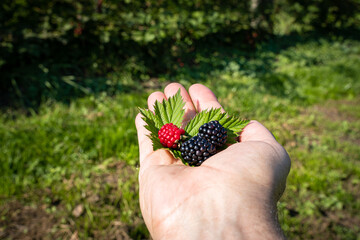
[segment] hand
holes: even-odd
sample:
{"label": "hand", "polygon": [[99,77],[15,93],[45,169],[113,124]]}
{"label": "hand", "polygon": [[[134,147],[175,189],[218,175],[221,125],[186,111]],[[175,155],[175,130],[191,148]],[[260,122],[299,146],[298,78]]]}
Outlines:
{"label": "hand", "polygon": [[[286,180],[290,167],[290,160],[288,154],[269,131],[257,121],[251,121],[245,128],[240,137],[240,142],[232,145],[225,150],[211,157],[199,167],[190,167],[175,159],[168,151],[163,149],[153,152],[151,140],[146,136],[148,132],[144,126],[144,122],[138,114],[136,121],[140,151],[140,170],[139,174],[140,194],[140,206],[146,225],[154,239],[285,239],[280,227],[277,218],[276,204],[285,189]],[[161,101],[173,95],[180,89],[185,103],[185,122],[192,118],[196,113],[205,109],[221,107],[214,94],[206,87],[200,84],[191,85],[188,93],[182,85],[174,83],[167,86],[163,92],[153,92],[148,99],[148,106],[151,111],[156,100]]]}

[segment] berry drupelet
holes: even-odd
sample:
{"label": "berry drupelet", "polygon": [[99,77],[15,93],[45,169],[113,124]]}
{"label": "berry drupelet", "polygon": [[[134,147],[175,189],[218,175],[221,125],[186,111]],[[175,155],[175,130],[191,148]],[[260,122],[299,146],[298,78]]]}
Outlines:
{"label": "berry drupelet", "polygon": [[159,131],[158,132],[158,136],[161,144],[165,147],[171,148],[173,149],[177,149],[178,147],[179,140],[181,139],[181,135],[185,134],[185,133],[184,129],[181,129],[172,123],[168,123],[168,124],[163,125]]}
{"label": "berry drupelet", "polygon": [[211,122],[203,124],[199,129],[199,131],[198,136],[205,139],[216,146],[220,146],[219,147],[224,145],[227,139],[227,132],[225,128],[217,121],[211,121]]}
{"label": "berry drupelet", "polygon": [[204,139],[199,137],[200,136],[195,136],[190,139],[182,144],[180,148],[182,158],[191,166],[200,166],[204,161],[210,157],[215,154],[216,150],[215,146]]}

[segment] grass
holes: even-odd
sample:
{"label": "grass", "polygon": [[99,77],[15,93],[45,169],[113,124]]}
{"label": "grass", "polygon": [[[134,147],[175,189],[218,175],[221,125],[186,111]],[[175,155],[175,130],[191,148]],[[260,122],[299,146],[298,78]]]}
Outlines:
{"label": "grass", "polygon": [[[299,42],[284,46],[284,40],[276,40],[261,45],[256,52],[248,53],[234,51],[202,52],[194,56],[196,64],[183,67],[170,79],[182,83],[187,87],[194,82],[202,82],[214,90],[225,109],[246,118],[259,120],[267,126],[288,151],[293,161],[286,191],[278,206],[280,222],[287,236],[292,239],[360,239],[360,233],[360,196],[358,192],[360,185],[360,97],[360,42],[355,40],[334,40],[321,38],[316,40]],[[2,112],[0,116],[0,238],[17,239],[28,235],[51,239],[63,239],[77,236],[81,239],[107,239],[114,235],[124,238],[142,239],[149,237],[140,212],[137,193],[138,149],[134,120],[138,106],[145,107],[148,94],[155,89],[109,96],[105,94],[93,95],[74,100],[68,105],[58,102],[44,102],[38,112],[27,114],[10,110]],[[162,84],[170,76],[163,76],[158,80]]]}

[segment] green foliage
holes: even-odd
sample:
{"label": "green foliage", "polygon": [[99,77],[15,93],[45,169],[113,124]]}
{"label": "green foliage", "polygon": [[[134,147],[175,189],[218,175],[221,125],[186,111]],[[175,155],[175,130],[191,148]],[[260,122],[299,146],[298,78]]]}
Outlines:
{"label": "green foliage", "polygon": [[262,1],[194,1],[182,0],[169,2],[152,0],[142,1],[95,1],[91,0],[71,1],[67,0],[53,1],[21,1],[3,0],[0,5],[0,70],[2,74],[0,85],[0,100],[2,106],[31,107],[36,108],[45,99],[54,99],[69,103],[72,98],[102,92],[112,94],[139,89],[139,83],[162,74],[173,74],[186,65],[199,65],[193,56],[197,54],[198,50],[210,44],[220,47],[227,46],[231,43],[238,48],[246,49],[255,47],[263,39],[274,33],[285,33],[311,31],[316,31],[320,28],[327,31],[345,28],[351,28],[358,31],[359,21],[359,4],[356,0],[336,1],[316,1],[294,2],[290,0]]}
{"label": "green foliage", "polygon": [[[359,120],[350,116],[359,110],[359,98],[354,101],[332,101],[302,110],[298,115],[290,118],[279,115],[280,121],[285,124],[281,127],[276,127],[273,122],[269,124],[274,127],[274,134],[280,139],[287,139],[283,143],[291,155],[293,165],[285,195],[280,205],[280,218],[283,226],[288,233],[289,238],[297,239],[310,238],[331,238],[358,239],[359,228],[341,224],[348,219],[352,221],[358,221],[355,212],[360,206],[355,188],[359,187],[360,171],[360,166],[356,159],[360,156],[359,147],[354,145],[356,137],[352,133],[359,136]],[[344,106],[353,108],[351,112],[343,110]],[[319,226],[324,230],[313,230]]]}
{"label": "green foliage", "polygon": [[0,188],[1,194],[10,195],[23,188],[38,183],[45,186],[51,186],[53,180],[60,180],[71,175],[73,170],[85,168],[88,164],[92,165],[111,157],[123,158],[127,164],[133,166],[137,164],[137,148],[136,132],[133,125],[133,119],[136,114],[136,106],[143,103],[143,96],[134,95],[118,96],[117,101],[111,101],[105,96],[96,98],[92,97],[85,100],[74,102],[68,107],[59,104],[52,108],[45,106],[40,109],[39,117],[34,116],[29,118],[19,115],[15,121],[5,120],[3,115],[0,129],[1,149],[1,159],[7,159],[1,162],[1,182],[5,183],[6,189]]}
{"label": "green foliage", "polygon": [[[184,67],[176,78],[168,78],[185,83],[206,82],[217,91],[220,98],[239,111],[243,117],[249,118],[255,114],[263,115],[271,113],[269,106],[273,100],[277,102],[276,109],[285,111],[286,104],[295,103],[302,105],[308,105],[328,99],[353,98],[360,93],[360,83],[357,79],[360,73],[359,69],[359,42],[354,40],[333,40],[325,38],[309,38],[283,37],[260,45],[258,50],[251,53],[235,50],[229,55],[226,48],[219,49],[215,52],[197,56],[198,62],[197,66]],[[242,108],[238,107],[240,101]]]}
{"label": "green foliage", "polygon": [[314,30],[327,32],[328,31],[333,31],[337,29],[354,28],[359,28],[360,20],[359,10],[360,8],[360,2],[356,0],[330,1],[321,0],[313,1],[276,0],[274,9],[275,8],[278,14],[275,15],[276,28],[275,31],[282,34],[287,34],[293,31],[301,32]]}
{"label": "green foliage", "polygon": [[6,105],[26,106],[35,107],[44,99],[50,98],[69,102],[70,97],[105,91],[118,92],[136,88],[137,84],[132,82],[130,86],[115,74],[126,72],[140,81],[156,74],[171,71],[175,61],[185,53],[191,51],[194,42],[213,34],[219,34],[219,37],[247,29],[250,17],[248,13],[249,4],[235,1],[220,2],[212,1],[178,1],[169,3],[155,0],[141,1],[103,1],[83,0],[74,2],[66,0],[56,1],[20,1],[4,0],[0,5],[0,40],[0,68],[2,79],[0,87],[1,102]]}

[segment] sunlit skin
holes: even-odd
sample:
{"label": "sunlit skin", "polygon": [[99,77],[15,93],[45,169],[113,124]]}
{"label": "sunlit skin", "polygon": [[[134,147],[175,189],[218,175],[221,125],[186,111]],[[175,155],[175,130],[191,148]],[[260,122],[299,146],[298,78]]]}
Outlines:
{"label": "sunlit skin", "polygon": [[[288,154],[267,129],[257,121],[251,121],[242,132],[238,143],[232,145],[225,150],[211,157],[199,167],[188,167],[177,160],[166,150],[162,149],[154,152],[148,134],[140,115],[137,115],[136,122],[140,151],[140,169],[139,173],[140,195],[140,205],[143,217],[151,235],[155,239],[285,239],[277,219],[276,204],[285,189],[286,179],[290,169],[290,160]],[[190,119],[198,112],[206,109],[222,107],[211,90],[200,84],[191,85],[188,93],[183,86],[177,83],[172,83],[165,88],[164,92],[153,92],[148,99],[148,106],[151,111],[156,100],[161,101],[172,96],[180,89],[183,98],[186,103],[184,123]]]}

